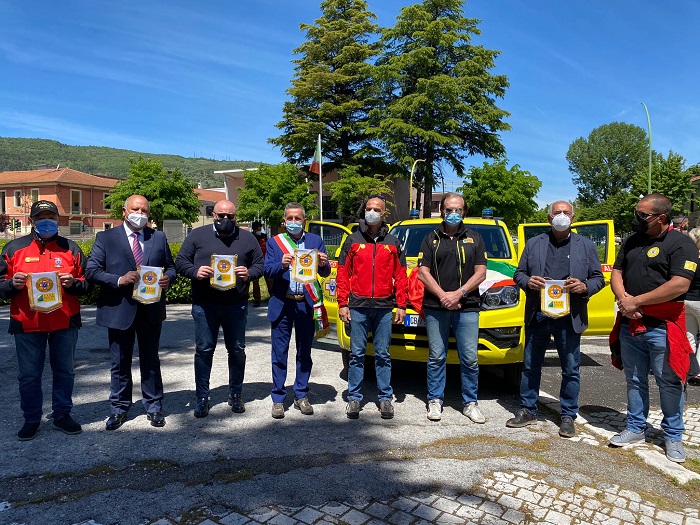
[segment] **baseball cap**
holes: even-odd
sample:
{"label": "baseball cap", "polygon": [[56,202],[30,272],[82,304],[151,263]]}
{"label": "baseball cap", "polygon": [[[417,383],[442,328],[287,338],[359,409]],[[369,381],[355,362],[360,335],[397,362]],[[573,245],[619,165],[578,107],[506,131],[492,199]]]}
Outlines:
{"label": "baseball cap", "polygon": [[32,218],[41,213],[47,211],[60,215],[58,209],[55,203],[45,200],[40,200],[33,203],[30,210],[30,217]]}

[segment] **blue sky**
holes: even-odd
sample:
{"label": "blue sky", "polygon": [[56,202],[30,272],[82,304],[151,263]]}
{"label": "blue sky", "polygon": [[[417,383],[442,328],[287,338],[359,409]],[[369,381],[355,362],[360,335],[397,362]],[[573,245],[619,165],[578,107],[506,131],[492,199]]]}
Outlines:
{"label": "blue sky", "polygon": [[[284,159],[266,140],[274,136],[293,73],[292,50],[305,40],[298,24],[311,23],[321,15],[317,0],[119,1],[34,0],[0,3],[3,34],[0,43],[0,136],[47,138],[74,145],[99,145],[147,152],[276,163]],[[473,0],[466,3],[465,16],[481,19],[482,35],[473,42],[501,52],[494,72],[508,76],[511,86],[498,105],[509,112],[512,130],[501,135],[509,161],[539,177],[544,183],[536,200],[541,204],[577,196],[565,158],[570,142],[602,125],[618,120],[647,128],[643,101],[651,113],[653,148],[665,154],[672,149],[685,157],[688,165],[700,162],[700,111],[697,26],[700,21],[700,2],[636,0],[603,1]],[[415,2],[395,0],[367,0],[382,27],[392,25],[401,8]],[[455,176],[447,179],[447,189],[460,180]],[[471,163],[480,166],[484,159],[473,158]]]}

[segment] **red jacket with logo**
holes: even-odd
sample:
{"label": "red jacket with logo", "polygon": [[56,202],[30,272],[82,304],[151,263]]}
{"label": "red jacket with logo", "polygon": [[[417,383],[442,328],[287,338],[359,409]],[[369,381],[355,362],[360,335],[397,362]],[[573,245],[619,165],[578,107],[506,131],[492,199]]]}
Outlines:
{"label": "red jacket with logo", "polygon": [[[0,298],[11,300],[9,333],[40,332],[49,332],[67,328],[81,326],[79,296],[87,294],[91,286],[84,279],[86,260],[79,246],[73,241],[57,235],[44,242],[33,233],[17,239],[6,244],[0,257]],[[62,289],[62,307],[49,313],[35,311],[30,308],[28,287],[17,290],[12,284],[12,278],[15,273],[36,273],[50,271],[72,274],[75,280],[71,287]]]}
{"label": "red jacket with logo", "polygon": [[359,229],[348,237],[343,245],[338,262],[337,277],[337,291],[338,307],[347,307],[392,308],[396,305],[401,308],[406,308],[408,292],[408,282],[405,257],[398,239],[389,233],[386,225],[381,225],[376,240],[368,234],[366,225],[361,221]]}

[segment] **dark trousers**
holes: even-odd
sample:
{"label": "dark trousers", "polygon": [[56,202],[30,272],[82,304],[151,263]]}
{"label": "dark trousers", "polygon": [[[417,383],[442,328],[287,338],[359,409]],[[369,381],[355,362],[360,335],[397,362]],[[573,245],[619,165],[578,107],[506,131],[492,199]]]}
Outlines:
{"label": "dark trousers", "polygon": [[229,394],[241,394],[244,377],[246,359],[245,348],[245,333],[247,322],[247,316],[248,303],[229,305],[221,305],[209,303],[193,304],[192,312],[195,328],[195,347],[194,367],[197,399],[209,397],[210,379],[213,362],[213,357],[217,343],[219,328],[223,329],[224,341],[228,353],[229,389]]}
{"label": "dark trousers", "polygon": [[272,347],[271,354],[273,387],[271,393],[272,400],[276,403],[284,402],[287,394],[285,386],[288,366],[288,354],[291,337],[292,327],[295,327],[296,351],[296,373],[294,386],[295,398],[300,399],[306,396],[309,390],[308,385],[312,367],[311,349],[314,337],[314,325],[313,314],[306,302],[286,298],[281,315],[271,326],[271,337]]}
{"label": "dark trousers", "polygon": [[112,413],[127,413],[132,403],[132,395],[133,383],[131,370],[135,339],[138,340],[140,376],[141,380],[142,401],[147,413],[162,412],[163,385],[158,351],[162,322],[153,323],[149,321],[148,317],[143,310],[144,305],[139,305],[135,319],[131,326],[124,330],[108,328],[108,335],[111,359],[111,373],[110,400]]}

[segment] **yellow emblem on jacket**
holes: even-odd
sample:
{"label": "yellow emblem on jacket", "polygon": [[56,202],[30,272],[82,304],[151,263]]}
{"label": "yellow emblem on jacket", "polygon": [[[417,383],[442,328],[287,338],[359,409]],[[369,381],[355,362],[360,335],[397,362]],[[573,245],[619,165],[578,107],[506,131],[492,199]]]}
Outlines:
{"label": "yellow emblem on jacket", "polygon": [[694,271],[692,272],[696,271],[697,265],[697,263],[690,261],[686,260],[684,265],[684,269]]}
{"label": "yellow emblem on jacket", "polygon": [[647,255],[650,258],[656,257],[659,253],[659,248],[657,247],[653,247],[648,250]]}

